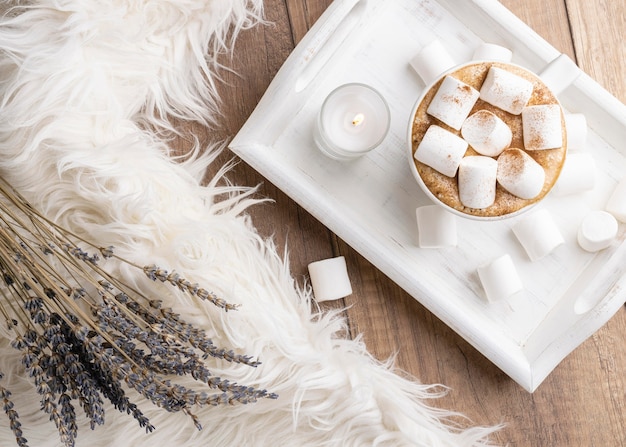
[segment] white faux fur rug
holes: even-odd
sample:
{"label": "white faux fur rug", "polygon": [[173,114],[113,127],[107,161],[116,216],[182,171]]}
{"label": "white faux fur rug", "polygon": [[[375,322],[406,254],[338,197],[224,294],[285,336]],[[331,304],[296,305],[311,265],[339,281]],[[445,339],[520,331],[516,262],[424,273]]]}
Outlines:
{"label": "white faux fur rug", "polygon": [[[207,122],[220,111],[214,100],[215,55],[228,48],[239,31],[258,22],[263,10],[260,0],[19,0],[3,3],[6,12],[0,23],[0,174],[50,218],[102,246],[112,245],[120,255],[142,265],[152,263],[183,273],[241,308],[227,314],[208,303],[159,290],[173,308],[207,330],[217,343],[260,359],[258,368],[207,361],[215,375],[279,394],[279,399],[262,399],[253,404],[203,408],[196,411],[204,430],[197,431],[187,415],[167,412],[138,397],[140,406],[157,430],[147,435],[131,417],[107,406],[105,425],[91,430],[80,410],[77,446],[395,446],[487,446],[492,427],[475,427],[447,411],[432,409],[439,388],[407,380],[371,357],[361,341],[343,339],[344,321],[335,314],[312,314],[309,291],[300,289],[290,275],[289,268],[270,241],[259,237],[244,210],[255,202],[253,189],[221,186],[219,175],[204,187],[199,184],[207,165],[215,158],[216,149],[202,148],[203,155],[180,164],[168,157],[167,141],[161,137],[170,117]],[[0,343],[0,384],[11,391],[30,447],[60,446],[56,427],[40,409],[39,397],[20,363],[20,354],[3,339]],[[141,289],[151,290],[154,285],[131,270],[112,263],[107,265]],[[15,445],[8,421],[0,413],[0,446]]]}

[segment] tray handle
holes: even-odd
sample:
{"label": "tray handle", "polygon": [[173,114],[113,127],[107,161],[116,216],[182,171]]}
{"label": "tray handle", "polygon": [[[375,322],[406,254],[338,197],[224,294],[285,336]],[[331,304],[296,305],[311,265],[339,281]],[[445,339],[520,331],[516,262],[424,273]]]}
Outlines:
{"label": "tray handle", "polygon": [[320,71],[341,44],[348,36],[355,27],[362,17],[367,8],[368,0],[347,0],[342,2],[335,2],[337,11],[327,16],[327,20],[321,23],[319,31],[311,34],[317,37],[308,44],[303,54],[303,67],[294,84],[296,94],[302,91],[307,87]]}

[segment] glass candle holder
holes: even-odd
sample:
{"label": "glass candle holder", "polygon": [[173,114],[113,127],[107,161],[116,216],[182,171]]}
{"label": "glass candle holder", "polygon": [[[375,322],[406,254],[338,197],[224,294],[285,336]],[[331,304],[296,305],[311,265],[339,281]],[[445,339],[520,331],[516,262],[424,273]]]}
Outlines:
{"label": "glass candle holder", "polygon": [[358,83],[350,83],[338,87],[330,93],[323,103],[317,118],[314,131],[314,140],[320,151],[329,157],[338,160],[349,160],[363,155],[380,145],[389,131],[390,123],[390,111],[387,103],[380,93],[372,87]]}

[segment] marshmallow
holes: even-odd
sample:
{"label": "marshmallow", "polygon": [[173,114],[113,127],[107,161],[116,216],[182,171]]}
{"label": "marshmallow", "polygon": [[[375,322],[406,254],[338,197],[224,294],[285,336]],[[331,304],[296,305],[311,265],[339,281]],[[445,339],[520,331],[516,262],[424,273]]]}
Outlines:
{"label": "marshmallow", "polygon": [[587,124],[585,114],[580,113],[565,114],[565,120],[567,140],[567,150],[573,150],[582,149],[585,147],[587,136]]}
{"label": "marshmallow", "polygon": [[481,43],[475,50],[473,54],[473,60],[484,61],[493,61],[510,62],[512,58],[512,51],[509,49],[499,45],[488,43]]}
{"label": "marshmallow", "polygon": [[512,227],[512,230],[518,240],[523,247],[531,261],[536,261],[546,256],[559,246],[564,243],[564,239],[558,227],[547,210],[539,210],[525,216]]}
{"label": "marshmallow", "polygon": [[505,151],[498,157],[497,162],[498,167],[497,172],[497,180],[500,185],[510,193],[520,198],[527,200],[533,199],[542,191],[545,180],[545,172],[542,166],[538,163],[529,155],[525,152],[517,148],[513,148]]}
{"label": "marshmallow", "polygon": [[596,252],[608,247],[616,237],[618,230],[618,225],[617,221],[613,215],[604,211],[597,210],[589,213],[583,220],[579,228],[578,235],[578,244],[585,250],[591,252]]}
{"label": "marshmallow", "polygon": [[542,71],[539,76],[551,91],[554,95],[558,95],[568,87],[583,73],[573,60],[564,54],[560,54],[547,65]]}
{"label": "marshmallow", "polygon": [[339,257],[331,258],[310,263],[308,269],[315,299],[319,302],[338,299],[350,295],[352,291],[344,256]]}
{"label": "marshmallow", "polygon": [[525,107],[522,112],[522,121],[524,145],[526,150],[539,150],[560,148],[563,144],[562,130],[561,107],[557,104],[544,104]]}
{"label": "marshmallow", "polygon": [[445,76],[430,104],[427,110],[428,114],[438,119],[452,128],[456,130],[460,129],[463,123],[468,116],[479,97],[479,92],[469,85],[451,76]]}
{"label": "marshmallow", "polygon": [[621,180],[621,181],[616,187],[610,197],[605,209],[613,215],[617,219],[622,222],[626,222],[626,177]]}
{"label": "marshmallow", "polygon": [[414,155],[415,159],[431,167],[444,175],[451,177],[455,176],[459,165],[467,149],[467,143],[463,139],[441,127],[432,124],[427,130],[418,146]]}
{"label": "marshmallow", "polygon": [[456,65],[456,64],[440,41],[434,40],[423,47],[420,51],[409,63],[427,86],[436,80],[443,73]]}
{"label": "marshmallow", "polygon": [[528,102],[532,95],[533,91],[533,83],[507,70],[492,66],[489,71],[480,91],[480,99],[508,112],[515,115],[519,115]]}
{"label": "marshmallow", "polygon": [[466,119],[461,128],[461,133],[463,137],[475,151],[483,155],[490,156],[497,156],[510,145],[512,138],[512,132],[509,126],[495,114],[486,110],[480,110]]}
{"label": "marshmallow", "polygon": [[477,209],[483,209],[488,207],[493,204],[495,200],[496,188],[497,162],[492,158],[484,156],[469,156],[463,158],[459,166],[458,184],[459,190],[459,197],[462,204],[467,207]]}
{"label": "marshmallow", "polygon": [[486,295],[488,301],[492,301],[507,298],[523,290],[523,285],[510,255],[506,254],[484,265],[480,266],[477,270],[478,275]]}
{"label": "marshmallow", "polygon": [[566,159],[558,179],[553,189],[554,194],[560,196],[581,193],[592,189],[595,185],[595,159],[588,153],[572,153],[567,155]]}
{"label": "marshmallow", "polygon": [[457,245],[457,232],[456,217],[439,205],[429,205],[416,208],[416,214],[418,229],[418,242],[420,248],[432,248],[453,247]]}

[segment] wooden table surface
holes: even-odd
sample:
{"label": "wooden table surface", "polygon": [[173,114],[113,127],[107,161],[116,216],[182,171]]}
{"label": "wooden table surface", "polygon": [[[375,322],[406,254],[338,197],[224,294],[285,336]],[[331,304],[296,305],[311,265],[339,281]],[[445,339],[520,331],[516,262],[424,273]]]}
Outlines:
{"label": "wooden table surface", "polygon": [[[435,401],[434,405],[464,413],[475,424],[508,424],[493,439],[494,443],[513,446],[626,446],[626,398],[625,394],[626,348],[626,311],[623,307],[606,325],[565,359],[533,394],[528,393],[383,274],[279,190],[242,161],[228,176],[234,183],[251,186],[262,183],[259,194],[273,199],[274,203],[260,205],[248,210],[261,235],[273,236],[280,252],[287,245],[293,276],[302,283],[307,275],[307,263],[343,254],[346,258],[354,293],[334,306],[351,306],[346,312],[352,336],[362,333],[371,353],[382,360],[397,352],[397,366],[425,383],[442,383],[451,388],[447,396]],[[574,59],[578,65],[620,100],[626,103],[626,45],[622,39],[622,31],[626,29],[626,0],[504,0],[501,2],[554,46]],[[285,59],[332,0],[265,0],[265,16],[272,24],[255,27],[242,33],[237,41],[233,55],[221,58],[223,63],[233,69],[234,73],[223,72],[224,83],[220,86],[223,116],[217,130],[193,129],[208,141],[233,138],[248,117]],[[235,156],[227,150],[217,164]]]}

